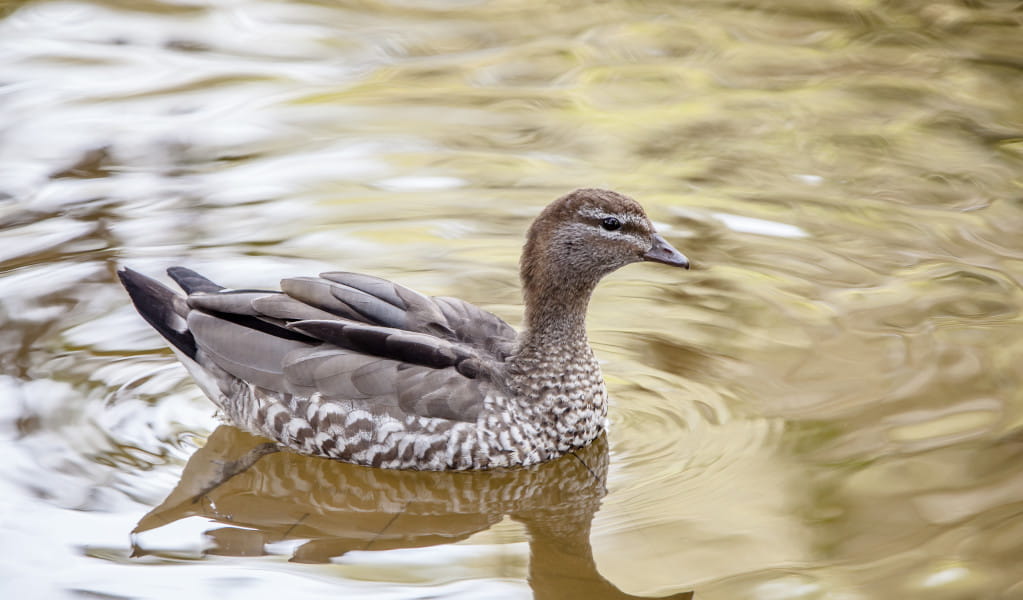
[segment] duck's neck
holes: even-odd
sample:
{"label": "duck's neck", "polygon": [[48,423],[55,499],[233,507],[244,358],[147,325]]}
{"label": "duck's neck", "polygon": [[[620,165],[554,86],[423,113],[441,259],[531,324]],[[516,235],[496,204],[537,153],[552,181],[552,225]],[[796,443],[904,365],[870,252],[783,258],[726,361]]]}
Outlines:
{"label": "duck's neck", "polygon": [[522,365],[530,363],[541,363],[549,369],[558,369],[559,365],[581,360],[594,363],[586,337],[585,320],[588,303],[599,278],[571,256],[579,251],[570,243],[566,243],[548,230],[546,211],[531,225],[520,263],[520,274],[525,304],[526,330],[521,337],[517,354]]}
{"label": "duck's neck", "polygon": [[529,286],[524,291],[526,310],[525,315],[526,329],[520,346],[522,350],[550,351],[555,348],[563,348],[587,346],[585,322],[587,307],[596,282],[583,282],[571,279],[551,283],[544,286]]}

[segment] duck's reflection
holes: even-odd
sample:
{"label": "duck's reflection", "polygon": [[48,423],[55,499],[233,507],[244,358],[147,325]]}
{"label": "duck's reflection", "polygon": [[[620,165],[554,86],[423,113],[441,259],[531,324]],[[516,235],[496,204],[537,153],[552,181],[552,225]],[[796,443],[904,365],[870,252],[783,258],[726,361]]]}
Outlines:
{"label": "duck's reflection", "polygon": [[[583,450],[554,461],[525,469],[485,472],[412,472],[374,469],[276,451],[275,445],[224,425],[213,432],[206,445],[190,459],[178,485],[162,504],[143,517],[135,529],[136,534],[191,516],[204,516],[230,526],[208,532],[216,544],[212,552],[237,556],[264,554],[264,544],[293,539],[308,540],[296,549],[293,561],[323,563],[348,551],[422,547],[458,541],[491,526],[507,515],[526,526],[530,542],[529,580],[536,598],[634,598],[619,590],[596,571],[589,539],[591,522],[606,492],[607,446],[604,436]],[[677,599],[692,598],[691,591],[668,597]]]}

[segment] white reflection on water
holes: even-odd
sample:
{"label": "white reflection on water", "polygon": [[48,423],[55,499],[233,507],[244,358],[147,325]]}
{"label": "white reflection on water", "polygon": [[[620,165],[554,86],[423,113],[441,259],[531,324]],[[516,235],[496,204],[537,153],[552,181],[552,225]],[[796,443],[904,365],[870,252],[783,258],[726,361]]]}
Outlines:
{"label": "white reflection on water", "polygon": [[808,233],[801,228],[788,224],[742,216],[717,212],[712,214],[715,218],[721,221],[731,230],[742,233],[753,233],[762,235],[792,238],[808,237]]}

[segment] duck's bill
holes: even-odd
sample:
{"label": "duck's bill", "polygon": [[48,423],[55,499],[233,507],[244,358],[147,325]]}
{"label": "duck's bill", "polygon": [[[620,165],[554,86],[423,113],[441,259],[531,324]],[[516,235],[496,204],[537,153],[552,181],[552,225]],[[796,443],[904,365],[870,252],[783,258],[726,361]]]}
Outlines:
{"label": "duck's bill", "polygon": [[688,258],[676,249],[659,234],[654,234],[653,237],[654,242],[651,248],[643,257],[645,261],[650,261],[683,268],[690,269],[690,263]]}

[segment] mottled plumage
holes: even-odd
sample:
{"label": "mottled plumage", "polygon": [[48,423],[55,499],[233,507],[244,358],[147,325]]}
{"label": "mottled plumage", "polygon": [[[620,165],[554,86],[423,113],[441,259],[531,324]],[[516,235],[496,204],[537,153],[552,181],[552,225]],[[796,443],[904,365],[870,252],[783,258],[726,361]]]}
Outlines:
{"label": "mottled plumage", "polygon": [[602,376],[587,340],[584,319],[590,295],[601,277],[627,264],[647,260],[688,268],[688,261],[657,234],[638,202],[608,190],[582,189],[556,200],[537,217],[529,231],[521,262],[527,329],[521,335],[497,316],[455,298],[429,297],[391,282],[368,275],[338,272],[282,280],[281,291],[228,290],[187,269],[175,266],[167,272],[188,294],[182,297],[156,281],[125,268],[119,274],[137,309],[166,339],[230,424],[269,437],[296,451],[375,467],[434,470],[459,470],[530,465],[551,459],[592,442],[604,428],[608,400]]}

